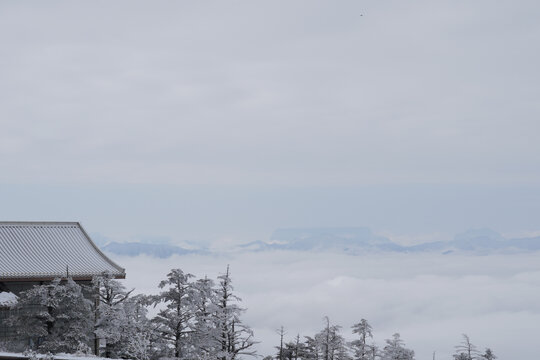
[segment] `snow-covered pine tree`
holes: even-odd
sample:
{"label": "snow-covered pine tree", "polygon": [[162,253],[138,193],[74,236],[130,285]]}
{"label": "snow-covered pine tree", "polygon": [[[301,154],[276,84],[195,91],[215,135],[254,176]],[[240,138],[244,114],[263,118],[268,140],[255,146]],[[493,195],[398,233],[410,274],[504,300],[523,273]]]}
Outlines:
{"label": "snow-covered pine tree", "polygon": [[350,344],[354,352],[354,360],[372,360],[373,350],[367,342],[368,338],[373,338],[372,332],[372,328],[366,319],[362,319],[359,323],[352,325],[353,333],[358,335],[358,339],[351,342]]}
{"label": "snow-covered pine tree", "polygon": [[414,360],[414,351],[404,347],[404,342],[400,338],[400,333],[395,333],[392,338],[386,340],[386,345],[383,349],[381,356],[381,360]]}
{"label": "snow-covered pine tree", "polygon": [[300,341],[300,334],[297,334],[291,346],[294,349],[293,354],[293,360],[295,360],[302,359],[305,352],[305,348],[304,344]]}
{"label": "snow-covered pine tree", "polygon": [[91,302],[83,296],[82,288],[70,278],[64,281],[58,278],[46,285],[36,285],[31,289],[21,293],[17,306],[18,312],[10,319],[10,323],[14,325],[18,334],[26,339],[39,351],[56,353],[60,352],[73,353],[78,351],[89,352],[90,336],[92,329]]}
{"label": "snow-covered pine tree", "polygon": [[92,279],[92,283],[88,290],[94,295],[94,325],[95,347],[99,349],[99,343],[96,339],[102,339],[105,344],[105,357],[121,357],[132,338],[130,335],[136,331],[130,327],[134,324],[130,321],[124,305],[129,296],[133,290],[127,291],[122,283],[114,279],[113,275],[109,273],[105,273],[99,276],[96,276]]}
{"label": "snow-covered pine tree", "polygon": [[226,273],[218,277],[219,283],[216,291],[217,295],[217,306],[214,319],[215,326],[219,331],[219,337],[216,339],[219,347],[218,359],[223,360],[233,360],[242,355],[255,356],[257,352],[251,348],[255,343],[252,329],[241,320],[241,314],[246,310],[239,307],[237,303],[242,300],[239,297],[233,294],[233,288],[228,265]]}
{"label": "snow-covered pine tree", "polygon": [[456,352],[454,356],[455,359],[463,360],[474,360],[479,358],[480,354],[475,345],[471,343],[469,336],[465,334],[462,334],[463,339],[460,345],[455,346]]}
{"label": "snow-covered pine tree", "polygon": [[319,347],[317,342],[315,338],[310,336],[305,336],[304,347],[303,359],[310,360],[320,360],[320,356]]}
{"label": "snow-covered pine tree", "polygon": [[497,359],[497,355],[496,357],[493,352],[490,348],[486,348],[484,355],[483,353],[480,358],[483,359],[488,360],[492,360]]}
{"label": "snow-covered pine tree", "polygon": [[211,359],[216,359],[220,350],[219,344],[217,340],[220,335],[220,331],[215,322],[216,313],[218,309],[217,302],[217,293],[214,287],[214,281],[206,277],[197,281],[193,284],[194,294],[194,311],[192,341],[194,351],[200,358]]}
{"label": "snow-covered pine tree", "polygon": [[378,347],[375,342],[372,342],[370,346],[371,350],[370,356],[369,359],[371,360],[375,360],[378,358],[380,358],[380,351]]}
{"label": "snow-covered pine tree", "polygon": [[158,325],[157,330],[163,340],[169,343],[172,348],[172,357],[183,359],[189,358],[193,349],[193,344],[192,329],[196,311],[195,290],[193,284],[190,279],[194,277],[192,274],[186,274],[180,269],[173,269],[167,275],[167,279],[160,282],[159,287],[164,290],[158,295],[154,297],[154,306],[161,303],[165,304],[165,308],[160,311],[152,321]]}
{"label": "snow-covered pine tree", "polygon": [[330,319],[326,316],[324,317],[325,323],[325,328],[315,335],[314,339],[315,343],[315,358],[323,360],[345,360],[349,359],[348,349],[344,338],[339,334],[341,327],[337,325],[330,325]]}
{"label": "snow-covered pine tree", "polygon": [[125,323],[119,330],[124,333],[121,343],[123,345],[118,347],[117,357],[140,360],[148,360],[150,356],[150,346],[152,335],[152,328],[150,322],[147,317],[147,312],[148,296],[141,294],[126,299],[122,304],[125,316]]}
{"label": "snow-covered pine tree", "polygon": [[285,357],[284,352],[284,336],[286,333],[283,326],[281,326],[280,329],[277,329],[276,332],[280,337],[280,342],[279,346],[276,346],[277,352],[276,360],[284,360]]}
{"label": "snow-covered pine tree", "polygon": [[300,342],[300,336],[301,335],[297,334],[293,341],[288,341],[290,342],[285,343],[284,352],[284,358],[288,360],[297,360],[302,358],[304,347],[302,342]]}
{"label": "snow-covered pine tree", "polygon": [[282,325],[276,332],[280,338],[280,345],[275,347],[276,351],[275,360],[292,360],[307,359],[309,358],[308,351],[305,344],[300,341],[300,336],[298,333],[292,341],[285,342],[284,337],[287,333]]}
{"label": "snow-covered pine tree", "polygon": [[40,340],[48,336],[52,331],[54,325],[55,319],[52,311],[58,307],[58,303],[57,299],[51,296],[52,289],[59,284],[60,280],[58,279],[53,281],[50,285],[42,285],[36,286],[26,291],[21,292],[17,303],[13,308],[15,311],[11,317],[5,322],[14,328],[17,335],[30,345],[32,350],[36,349]]}

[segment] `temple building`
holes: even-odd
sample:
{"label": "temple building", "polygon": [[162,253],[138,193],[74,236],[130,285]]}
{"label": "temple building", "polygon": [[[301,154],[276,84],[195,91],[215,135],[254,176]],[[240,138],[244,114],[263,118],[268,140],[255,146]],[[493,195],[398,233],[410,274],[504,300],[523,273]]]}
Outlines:
{"label": "temple building", "polygon": [[89,284],[93,277],[108,272],[116,278],[125,278],[125,270],[115,263],[102,253],[78,222],[0,222],[0,341],[10,341],[15,335],[5,322],[20,293],[31,288],[35,285],[46,284],[56,278],[65,278],[70,277],[79,284]]}

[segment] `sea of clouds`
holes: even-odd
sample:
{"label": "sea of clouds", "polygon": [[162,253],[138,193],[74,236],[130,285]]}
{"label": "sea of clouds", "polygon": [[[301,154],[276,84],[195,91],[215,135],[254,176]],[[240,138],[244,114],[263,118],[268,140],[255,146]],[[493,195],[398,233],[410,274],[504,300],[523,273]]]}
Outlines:
{"label": "sea of clouds", "polygon": [[536,359],[537,349],[536,339],[540,329],[540,264],[537,254],[493,255],[485,256],[417,254],[385,254],[358,256],[336,254],[271,251],[273,252],[178,256],[162,259],[146,257],[113,257],[117,262],[127,269],[126,287],[136,287],[136,292],[155,293],[159,291],[157,285],[171,268],[180,268],[199,277],[207,276],[214,278],[225,271],[229,263],[235,289],[247,311],[244,316],[244,321],[253,327],[261,356],[272,354],[279,340],[276,330],[283,325],[287,333],[286,338],[292,340],[296,334],[311,336],[323,328],[323,316],[329,316],[332,323],[342,325],[345,338],[352,339],[350,327],[364,317],[373,325],[375,342],[380,345],[395,332],[399,332],[407,346],[415,350],[417,359],[431,359],[435,350],[437,359],[450,359],[456,345],[461,341],[461,334],[465,332],[479,349],[492,348],[500,359],[519,360]]}

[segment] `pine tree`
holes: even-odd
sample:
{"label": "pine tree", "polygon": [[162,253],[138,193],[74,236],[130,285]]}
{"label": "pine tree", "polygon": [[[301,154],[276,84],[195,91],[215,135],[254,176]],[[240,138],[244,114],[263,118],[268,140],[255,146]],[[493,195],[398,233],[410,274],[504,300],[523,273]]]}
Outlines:
{"label": "pine tree", "polygon": [[330,325],[330,321],[328,317],[324,317],[326,325],[322,331],[315,335],[316,356],[322,360],[347,360],[349,357],[345,339],[339,334],[341,327],[337,325]]}
{"label": "pine tree", "polygon": [[491,360],[497,359],[497,356],[494,355],[492,350],[489,348],[488,348],[484,351],[486,352],[482,355],[481,356],[482,359]]}
{"label": "pine tree", "polygon": [[300,341],[300,336],[301,335],[297,334],[293,341],[287,342],[285,345],[285,350],[284,348],[285,353],[284,357],[289,360],[298,360],[299,358],[303,358],[304,348],[303,344]]}
{"label": "pine tree", "polygon": [[190,279],[194,277],[192,274],[186,274],[180,269],[174,269],[167,275],[167,279],[160,282],[159,287],[164,290],[154,298],[154,306],[160,303],[165,304],[165,308],[160,311],[153,320],[158,326],[157,330],[160,334],[161,338],[172,346],[173,357],[183,359],[188,358],[191,347],[192,338],[191,336],[192,332],[191,328],[195,314],[194,288]]}
{"label": "pine tree", "polygon": [[361,319],[359,323],[352,325],[354,335],[358,333],[359,339],[355,340],[351,342],[351,346],[354,352],[354,360],[371,360],[373,351],[370,344],[369,346],[367,343],[368,338],[373,338],[371,325],[365,319]]}
{"label": "pine tree", "polygon": [[193,329],[192,339],[194,348],[196,353],[203,358],[214,359],[218,357],[218,353],[220,349],[218,342],[214,340],[219,338],[220,334],[219,329],[215,323],[216,313],[218,309],[217,302],[217,295],[214,282],[206,277],[196,281],[194,285],[194,308],[195,310],[192,329]]}
{"label": "pine tree", "polygon": [[250,327],[243,323],[241,319],[241,315],[245,310],[239,307],[236,303],[242,300],[237,296],[233,294],[233,288],[228,266],[225,274],[218,277],[219,283],[217,290],[217,307],[214,319],[216,328],[219,329],[219,337],[216,339],[219,345],[219,358],[222,360],[233,360],[242,355],[254,356],[257,352],[251,348],[255,345],[253,332]]}
{"label": "pine tree", "polygon": [[373,342],[370,346],[370,350],[371,350],[369,359],[372,360],[376,360],[377,357],[381,358],[380,357],[380,353],[379,349],[375,343]]}
{"label": "pine tree", "polygon": [[395,333],[392,338],[386,340],[386,345],[383,349],[381,356],[381,360],[414,360],[414,351],[404,347],[404,342],[400,338],[400,333]]}
{"label": "pine tree", "polygon": [[147,296],[141,294],[136,296],[131,297],[122,303],[125,316],[125,321],[119,330],[123,333],[122,341],[119,342],[117,357],[140,360],[148,360],[150,356],[151,329],[150,322],[147,317],[147,308],[148,300]]}
{"label": "pine tree", "polygon": [[[461,344],[455,347],[456,351],[454,358],[461,360],[473,360],[479,358],[480,354],[475,345],[471,343],[469,336],[465,334],[462,334],[463,340]],[[459,358],[455,356],[460,356]]]}
{"label": "pine tree", "polygon": [[91,302],[84,297],[81,287],[70,278],[64,281],[58,278],[46,285],[38,285],[29,290],[22,292],[17,306],[18,312],[10,319],[10,323],[15,326],[17,333],[31,343],[41,352],[60,352],[73,353],[78,351],[89,352],[89,345],[92,325],[91,316]]}
{"label": "pine tree", "polygon": [[319,344],[315,338],[309,336],[305,336],[304,349],[302,358],[308,360],[320,360]]}
{"label": "pine tree", "polygon": [[276,332],[280,337],[280,345],[275,348],[278,350],[278,351],[276,359],[279,360],[284,360],[285,357],[284,352],[284,339],[285,331],[283,326],[281,326],[280,329],[276,330]]}
{"label": "pine tree", "polygon": [[129,327],[130,322],[124,306],[126,301],[134,290],[127,291],[121,282],[115,280],[113,275],[109,273],[104,273],[103,275],[95,276],[92,280],[92,286],[88,289],[94,296],[94,324],[95,344],[96,350],[99,346],[98,338],[105,340],[105,357],[121,357],[132,338],[129,335],[135,331]]}

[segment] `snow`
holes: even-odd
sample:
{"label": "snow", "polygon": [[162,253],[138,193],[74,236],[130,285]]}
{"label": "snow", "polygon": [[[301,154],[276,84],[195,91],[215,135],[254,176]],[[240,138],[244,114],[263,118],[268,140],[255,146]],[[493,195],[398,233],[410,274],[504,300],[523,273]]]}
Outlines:
{"label": "snow", "polygon": [[14,294],[10,292],[0,292],[0,307],[10,307],[18,303],[18,297]]}
{"label": "snow", "polygon": [[[100,357],[89,355],[84,355],[68,354],[61,353],[53,355],[55,360],[106,360],[120,360],[118,359],[108,359]],[[28,357],[22,353],[0,352],[0,359],[6,358],[13,359],[28,359]],[[48,356],[45,354],[36,354],[37,358],[42,359],[40,358],[45,358]]]}

